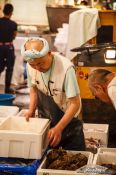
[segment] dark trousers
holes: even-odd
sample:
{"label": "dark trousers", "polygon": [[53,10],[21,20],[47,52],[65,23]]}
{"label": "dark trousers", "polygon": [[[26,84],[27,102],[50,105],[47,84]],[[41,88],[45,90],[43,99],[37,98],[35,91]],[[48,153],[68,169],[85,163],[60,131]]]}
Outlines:
{"label": "dark trousers", "polygon": [[15,58],[14,49],[13,45],[4,45],[0,46],[0,75],[4,70],[5,69],[6,69],[5,82],[5,91],[6,93],[9,89],[11,84],[11,82],[13,71],[14,64],[15,62]]}

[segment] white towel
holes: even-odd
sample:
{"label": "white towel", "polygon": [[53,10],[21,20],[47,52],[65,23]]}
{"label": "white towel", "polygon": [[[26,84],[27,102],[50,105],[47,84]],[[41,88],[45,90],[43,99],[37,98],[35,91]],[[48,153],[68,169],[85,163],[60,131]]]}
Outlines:
{"label": "white towel", "polygon": [[67,44],[68,34],[68,30],[69,24],[63,23],[62,27],[63,26],[62,28],[58,28],[57,31],[58,29],[58,33],[57,33],[54,41],[54,45],[58,52],[59,52],[65,56],[66,54]]}
{"label": "white towel", "polygon": [[76,56],[76,53],[74,52],[69,51],[74,48],[82,46],[84,44],[91,39],[97,35],[97,30],[100,26],[100,22],[99,17],[98,10],[94,8],[86,8],[84,9],[78,10],[74,12],[71,13],[69,17],[69,26],[68,41],[67,46],[66,57],[70,59],[70,60]]}

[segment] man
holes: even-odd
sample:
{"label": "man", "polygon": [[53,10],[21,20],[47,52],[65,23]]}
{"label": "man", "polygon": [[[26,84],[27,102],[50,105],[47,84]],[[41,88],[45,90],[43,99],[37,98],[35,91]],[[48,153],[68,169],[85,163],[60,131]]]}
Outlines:
{"label": "man", "polygon": [[4,15],[1,19],[0,17],[0,75],[3,72],[6,67],[5,84],[5,93],[12,93],[12,89],[10,89],[11,82],[13,70],[15,59],[14,51],[13,40],[15,39],[17,31],[17,24],[13,21],[10,19],[12,15],[13,11],[13,7],[12,4],[8,4],[10,3],[6,4],[5,5],[3,11]]}
{"label": "man", "polygon": [[79,112],[81,107],[81,103],[79,91],[74,68],[73,64],[66,58],[58,54],[54,54],[49,50],[49,46],[47,41],[43,38],[29,38],[24,44],[21,49],[23,57],[27,61],[28,81],[30,88],[30,104],[28,113],[26,115],[26,119],[29,120],[29,118],[34,116],[36,106],[38,106],[38,110],[39,114],[42,118],[49,118],[51,121],[51,127],[48,133],[48,137],[51,148],[52,147],[58,148],[59,147],[70,150],[84,150],[85,148],[84,138],[82,124],[78,117]]}
{"label": "man", "polygon": [[97,69],[93,71],[92,71],[88,78],[88,82],[90,90],[92,91],[93,95],[101,100],[106,103],[111,104],[113,105],[116,110],[116,72],[112,72],[108,70],[104,69]]}

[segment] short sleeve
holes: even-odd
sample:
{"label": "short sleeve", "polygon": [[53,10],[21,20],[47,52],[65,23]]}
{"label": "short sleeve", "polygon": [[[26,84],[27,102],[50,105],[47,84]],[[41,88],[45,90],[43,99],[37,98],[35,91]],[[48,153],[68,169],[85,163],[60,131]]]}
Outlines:
{"label": "short sleeve", "polygon": [[78,94],[80,94],[79,86],[77,80],[75,71],[74,67],[70,67],[67,71],[64,84],[64,88],[67,98],[74,97]]}
{"label": "short sleeve", "polygon": [[16,22],[13,21],[13,27],[14,31],[17,31],[18,30],[18,26]]}

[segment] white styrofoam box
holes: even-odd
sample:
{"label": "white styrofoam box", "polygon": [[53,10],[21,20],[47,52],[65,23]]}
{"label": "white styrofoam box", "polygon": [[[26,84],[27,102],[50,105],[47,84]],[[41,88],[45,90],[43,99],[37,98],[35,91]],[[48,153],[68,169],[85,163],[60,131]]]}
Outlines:
{"label": "white styrofoam box", "polygon": [[[19,113],[18,112],[16,116],[20,117],[24,117],[26,112],[28,112],[29,109],[22,109]],[[36,109],[35,113],[35,117],[38,117],[38,111]]]}
{"label": "white styrofoam box", "polygon": [[16,157],[21,158],[36,159],[40,159],[45,151],[48,145],[47,133],[50,125],[50,121],[48,119],[34,118],[30,118],[29,122],[26,121],[24,117],[8,117],[0,126],[0,157]]}
{"label": "white styrofoam box", "polygon": [[14,116],[19,112],[19,108],[16,106],[0,106],[0,117],[7,117]]}
{"label": "white styrofoam box", "polygon": [[0,123],[3,122],[4,118],[0,118]]}
{"label": "white styrofoam box", "polygon": [[[46,169],[45,166],[46,168],[46,163],[47,157],[45,157],[39,167],[37,171],[37,175],[49,174],[50,175],[72,175],[77,174],[76,171],[67,170],[63,170],[51,169]],[[88,166],[90,164],[92,164],[93,158],[93,154],[91,152],[83,151],[68,151],[66,152],[70,152],[74,154],[81,153],[86,156],[88,157],[88,163],[87,161]]]}
{"label": "white styrofoam box", "polygon": [[90,137],[98,139],[100,139],[102,143],[102,145],[107,146],[108,142],[108,137],[109,129],[109,125],[107,124],[98,124],[84,123],[83,125],[83,129],[85,138],[90,138]]}
{"label": "white styrofoam box", "polygon": [[93,161],[94,166],[96,163],[96,165],[100,165],[105,163],[106,164],[116,164],[116,154],[112,155],[114,154],[105,154],[99,153],[95,155]]}
{"label": "white styrofoam box", "polygon": [[102,147],[98,149],[98,153],[109,154],[116,154],[116,148],[106,148]]}
{"label": "white styrofoam box", "polygon": [[0,117],[0,125],[8,118],[6,117]]}
{"label": "white styrofoam box", "polygon": [[24,117],[25,113],[28,112],[28,109],[22,109],[19,113],[18,112],[16,116],[20,117]]}

